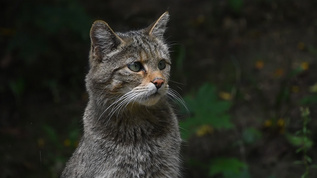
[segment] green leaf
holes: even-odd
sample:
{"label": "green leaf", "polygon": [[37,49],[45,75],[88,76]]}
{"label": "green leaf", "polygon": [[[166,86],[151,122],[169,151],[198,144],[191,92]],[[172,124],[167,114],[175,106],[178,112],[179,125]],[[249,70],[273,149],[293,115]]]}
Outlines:
{"label": "green leaf", "polygon": [[308,157],[310,156],[305,155],[304,158],[308,163],[312,163],[312,158]]}
{"label": "green leaf", "polygon": [[296,152],[297,153],[301,152],[302,150],[303,152],[303,147],[301,147],[297,149]]}
{"label": "green leaf", "polygon": [[196,131],[201,125],[209,125],[215,129],[229,129],[234,127],[233,123],[231,122],[231,118],[228,112],[232,104],[230,101],[223,101],[219,100],[216,93],[216,89],[213,85],[205,84],[198,91],[195,95],[190,95],[184,97],[185,102],[191,113],[191,117],[188,118],[180,122],[181,131],[183,139],[188,139],[190,135]]}
{"label": "green leaf", "polygon": [[17,100],[19,100],[21,96],[24,92],[26,87],[25,80],[23,78],[19,78],[19,79],[12,81],[9,83],[10,88]]}
{"label": "green leaf", "polygon": [[313,145],[313,141],[309,138],[305,136],[300,136],[286,135],[287,140],[294,146],[301,147],[308,149],[310,149]]}
{"label": "green leaf", "polygon": [[251,176],[248,170],[249,169],[243,169],[238,173],[226,172],[223,174],[224,178],[251,178]]}
{"label": "green leaf", "polygon": [[298,165],[303,165],[304,164],[303,161],[294,161],[293,164]]}
{"label": "green leaf", "polygon": [[54,129],[54,128],[48,125],[44,125],[43,128],[44,131],[48,137],[53,143],[58,144],[58,135]]}
{"label": "green leaf", "polygon": [[[209,172],[209,176],[214,176],[218,174],[220,174],[225,175],[223,176],[227,178],[232,177],[232,178],[234,177],[236,178],[240,176],[241,178],[241,174],[246,168],[247,170],[247,165],[236,158],[218,158],[211,161]],[[250,177],[245,173],[243,174],[247,175],[244,177]]]}
{"label": "green leaf", "polygon": [[309,105],[316,104],[317,102],[317,96],[315,93],[314,95],[306,96],[301,99],[299,103],[301,105]]}
{"label": "green leaf", "polygon": [[241,10],[243,6],[243,0],[228,0],[229,7],[235,12],[239,13]]}
{"label": "green leaf", "polygon": [[317,165],[315,164],[313,165],[311,165],[312,170],[313,169],[317,169]]}
{"label": "green leaf", "polygon": [[244,142],[248,144],[251,144],[255,142],[261,138],[262,137],[262,133],[258,130],[254,128],[250,127],[252,128],[248,128],[243,131],[242,136]]}

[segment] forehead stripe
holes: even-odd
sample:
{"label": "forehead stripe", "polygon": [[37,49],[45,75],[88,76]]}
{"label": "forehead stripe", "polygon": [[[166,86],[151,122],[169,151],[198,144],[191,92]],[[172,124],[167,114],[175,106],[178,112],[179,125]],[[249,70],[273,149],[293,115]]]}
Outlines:
{"label": "forehead stripe", "polygon": [[110,58],[121,51],[122,50],[117,49],[107,54],[106,55],[105,57],[108,58]]}

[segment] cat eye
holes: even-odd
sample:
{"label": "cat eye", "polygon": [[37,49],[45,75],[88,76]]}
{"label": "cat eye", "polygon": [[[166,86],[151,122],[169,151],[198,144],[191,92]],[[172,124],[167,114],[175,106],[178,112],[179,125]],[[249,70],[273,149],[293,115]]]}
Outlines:
{"label": "cat eye", "polygon": [[166,61],[164,60],[160,60],[158,64],[158,68],[161,70],[165,69],[166,67]]}
{"label": "cat eye", "polygon": [[135,72],[138,72],[142,70],[143,68],[142,64],[139,62],[133,62],[129,64],[128,63],[128,67],[131,71]]}

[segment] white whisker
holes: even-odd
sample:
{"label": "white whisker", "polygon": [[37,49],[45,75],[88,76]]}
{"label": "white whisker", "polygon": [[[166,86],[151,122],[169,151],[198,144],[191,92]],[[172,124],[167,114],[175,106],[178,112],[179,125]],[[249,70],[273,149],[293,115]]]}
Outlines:
{"label": "white whisker", "polygon": [[116,110],[116,111],[112,114],[117,113],[117,115],[125,108],[126,108],[128,104],[133,103],[135,103],[137,99],[143,99],[139,97],[145,94],[143,92],[148,90],[144,89],[140,89],[138,90],[134,90],[134,93],[130,95],[126,99],[122,101],[120,105],[119,104]]}
{"label": "white whisker", "polygon": [[118,99],[115,104],[111,110],[108,115],[108,118],[111,118],[114,114],[115,113],[119,110],[121,106],[127,102],[131,96],[132,95],[134,94],[133,91],[131,91],[127,93]]}
{"label": "white whisker", "polygon": [[147,90],[146,88],[136,88],[132,90],[123,95],[118,99],[106,108],[99,117],[98,120],[108,111],[109,111],[107,118],[108,119],[107,121],[113,117],[113,115],[117,114],[117,118],[119,113],[120,114],[124,108],[126,108],[128,104],[133,103],[138,99],[142,99],[139,97],[142,96],[144,91],[148,91]]}
{"label": "white whisker", "polygon": [[128,96],[131,92],[131,91],[123,95],[118,99],[106,108],[101,114],[98,119],[98,122],[100,118],[111,108],[117,104],[122,100],[127,97],[128,97]]}
{"label": "white whisker", "polygon": [[170,88],[169,88],[167,93],[168,95],[169,96],[173,99],[175,99],[185,108],[188,113],[189,111],[189,109],[187,107],[185,102],[181,96],[178,92]]}
{"label": "white whisker", "polygon": [[133,93],[130,93],[130,94],[126,96],[122,101],[121,99],[121,102],[117,104],[113,110],[109,113],[109,117],[111,118],[116,112],[117,116],[118,116],[123,108],[124,108],[131,102],[131,98],[137,94]]}

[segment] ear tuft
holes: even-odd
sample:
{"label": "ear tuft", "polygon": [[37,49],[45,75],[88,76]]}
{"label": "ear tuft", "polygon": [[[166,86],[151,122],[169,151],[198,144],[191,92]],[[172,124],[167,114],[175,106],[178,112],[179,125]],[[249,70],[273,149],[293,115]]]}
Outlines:
{"label": "ear tuft", "polygon": [[124,43],[124,42],[110,27],[107,23],[101,20],[96,20],[93,24],[90,31],[91,47],[91,52],[100,59],[102,59],[102,56],[107,54],[116,49],[120,45]]}
{"label": "ear tuft", "polygon": [[155,22],[150,26],[146,29],[148,29],[148,34],[151,36],[153,36],[162,40],[163,38],[163,36],[166,30],[166,26],[168,22],[169,18],[169,14],[167,11],[161,15],[156,22]]}

